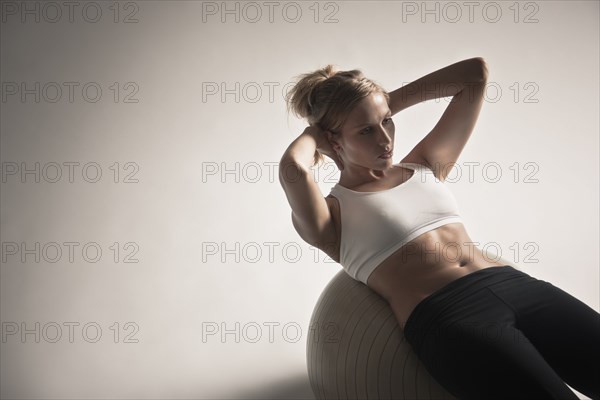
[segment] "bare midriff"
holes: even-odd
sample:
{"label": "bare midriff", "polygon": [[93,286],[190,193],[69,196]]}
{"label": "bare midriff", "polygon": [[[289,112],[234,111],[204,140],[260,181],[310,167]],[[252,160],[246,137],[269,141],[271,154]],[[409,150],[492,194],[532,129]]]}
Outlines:
{"label": "bare midriff", "polygon": [[494,261],[484,255],[480,249],[475,246],[467,233],[463,224],[455,222],[445,225],[423,234],[412,240],[392,254],[373,271],[367,281],[367,286],[379,294],[388,301],[402,329],[410,315],[419,302],[451,282],[461,277],[485,268],[508,265],[499,261]]}

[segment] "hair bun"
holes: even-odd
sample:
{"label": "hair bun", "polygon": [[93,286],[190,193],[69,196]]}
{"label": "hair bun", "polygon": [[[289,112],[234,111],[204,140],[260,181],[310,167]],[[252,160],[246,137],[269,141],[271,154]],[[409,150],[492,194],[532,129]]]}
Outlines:
{"label": "hair bun", "polygon": [[337,67],[331,64],[329,64],[320,70],[323,71],[323,72],[326,79],[330,78],[336,75],[339,70]]}

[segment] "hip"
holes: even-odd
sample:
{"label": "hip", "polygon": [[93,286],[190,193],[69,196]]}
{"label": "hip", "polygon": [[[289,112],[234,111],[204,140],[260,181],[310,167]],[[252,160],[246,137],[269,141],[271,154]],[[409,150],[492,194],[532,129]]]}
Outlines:
{"label": "hip", "polygon": [[527,296],[527,292],[535,285],[540,284],[549,285],[548,282],[542,281],[508,265],[485,268],[469,273],[451,282],[437,290],[417,303],[408,316],[403,327],[406,334],[417,329],[435,322],[441,322],[444,313],[452,309],[454,313],[463,306],[467,307],[481,290],[488,289],[500,293],[519,293],[523,296]]}
{"label": "hip", "polygon": [[419,305],[427,300],[440,294],[444,289],[449,290],[460,285],[464,282],[466,277],[476,274],[488,269],[493,269],[501,267],[507,267],[507,265],[498,263],[484,266],[478,265],[472,265],[432,268],[428,270],[427,266],[422,266],[420,271],[416,271],[412,274],[405,274],[404,277],[411,275],[410,279],[401,279],[402,283],[397,283],[393,294],[389,295],[386,299],[390,305],[402,329]]}

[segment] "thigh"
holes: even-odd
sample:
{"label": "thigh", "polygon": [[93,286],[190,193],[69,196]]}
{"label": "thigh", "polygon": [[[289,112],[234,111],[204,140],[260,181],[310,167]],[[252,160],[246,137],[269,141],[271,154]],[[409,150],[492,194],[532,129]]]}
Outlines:
{"label": "thigh", "polygon": [[533,278],[509,285],[492,286],[491,290],[514,310],[517,316],[516,325],[528,338],[558,374],[571,386],[582,393],[594,399],[600,398],[600,331],[600,314],[584,303],[561,289],[545,281]]}
{"label": "thigh", "polygon": [[460,399],[578,399],[552,368],[548,364],[536,348],[514,325],[516,316],[513,310],[500,300],[491,290],[485,288],[445,309],[444,313],[424,330],[420,350],[417,354],[433,378],[455,396]]}

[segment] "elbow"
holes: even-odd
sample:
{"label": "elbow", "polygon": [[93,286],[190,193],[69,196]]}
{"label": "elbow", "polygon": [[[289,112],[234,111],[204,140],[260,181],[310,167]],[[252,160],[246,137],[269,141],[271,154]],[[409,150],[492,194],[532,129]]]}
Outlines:
{"label": "elbow", "polygon": [[478,82],[487,82],[488,78],[488,69],[487,64],[483,57],[476,57],[475,59],[477,62],[477,72],[476,77],[477,75]]}
{"label": "elbow", "polygon": [[466,61],[464,75],[465,73],[465,82],[472,83],[479,83],[486,82],[488,78],[488,72],[487,65],[483,57],[475,57],[464,61]]}

